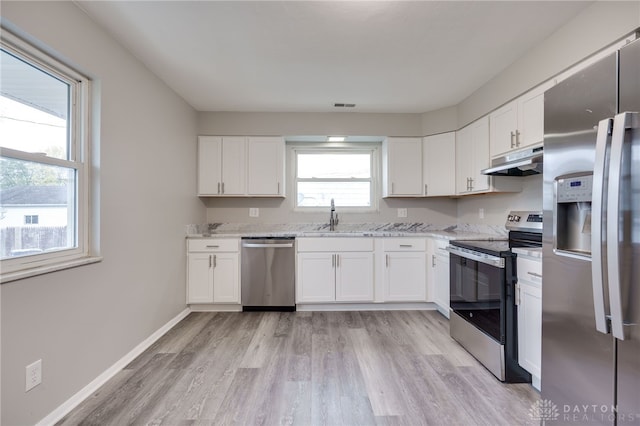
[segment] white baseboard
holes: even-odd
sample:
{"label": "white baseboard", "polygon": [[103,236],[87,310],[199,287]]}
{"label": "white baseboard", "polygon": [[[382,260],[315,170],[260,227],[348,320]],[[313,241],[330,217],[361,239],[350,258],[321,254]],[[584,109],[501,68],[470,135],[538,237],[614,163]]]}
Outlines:
{"label": "white baseboard", "polygon": [[78,392],[37,423],[37,426],[53,425],[59,421],[81,403],[95,392],[105,383],[119,372],[179,322],[189,314],[191,311],[188,307],[168,322],[143,341],[123,357],[97,377]]}
{"label": "white baseboard", "polygon": [[338,303],[316,304],[296,304],[296,311],[381,311],[385,310],[389,311],[396,310],[435,310],[436,308],[435,304],[428,302],[416,302],[412,303]]}
{"label": "white baseboard", "polygon": [[242,305],[236,304],[192,304],[188,306],[192,312],[242,312]]}

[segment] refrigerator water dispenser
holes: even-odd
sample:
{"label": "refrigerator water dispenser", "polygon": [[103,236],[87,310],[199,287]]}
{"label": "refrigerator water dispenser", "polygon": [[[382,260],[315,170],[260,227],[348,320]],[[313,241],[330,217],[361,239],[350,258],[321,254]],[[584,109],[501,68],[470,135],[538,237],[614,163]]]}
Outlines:
{"label": "refrigerator water dispenser", "polygon": [[591,257],[591,217],[592,183],[593,178],[592,173],[585,173],[556,177],[556,188],[554,224],[554,250],[559,254],[576,255],[582,257]]}

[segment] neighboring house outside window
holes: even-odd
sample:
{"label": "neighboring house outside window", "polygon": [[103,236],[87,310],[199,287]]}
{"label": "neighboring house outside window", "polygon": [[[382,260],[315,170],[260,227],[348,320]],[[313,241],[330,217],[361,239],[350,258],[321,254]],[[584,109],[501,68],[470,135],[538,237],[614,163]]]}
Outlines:
{"label": "neighboring house outside window", "polygon": [[55,59],[32,47],[3,29],[0,56],[0,257],[2,275],[69,262],[89,256],[88,231],[88,187],[88,124],[89,80]]}

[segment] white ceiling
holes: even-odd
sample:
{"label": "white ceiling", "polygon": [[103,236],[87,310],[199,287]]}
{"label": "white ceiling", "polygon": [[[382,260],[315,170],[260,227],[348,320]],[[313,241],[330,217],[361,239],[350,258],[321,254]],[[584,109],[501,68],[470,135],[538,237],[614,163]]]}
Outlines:
{"label": "white ceiling", "polygon": [[[78,5],[198,111],[297,111],[320,112],[342,110],[369,112],[421,113],[457,104],[584,9],[590,2],[566,1],[256,1],[77,1]],[[355,109],[333,108],[335,102],[357,104]]]}

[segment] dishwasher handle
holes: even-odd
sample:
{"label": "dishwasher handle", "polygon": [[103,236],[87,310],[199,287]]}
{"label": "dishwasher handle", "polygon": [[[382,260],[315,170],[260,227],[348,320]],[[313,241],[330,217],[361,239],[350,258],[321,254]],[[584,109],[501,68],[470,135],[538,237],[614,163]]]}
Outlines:
{"label": "dishwasher handle", "polygon": [[293,247],[293,243],[279,243],[269,244],[257,243],[243,242],[241,247],[252,248],[291,248]]}

